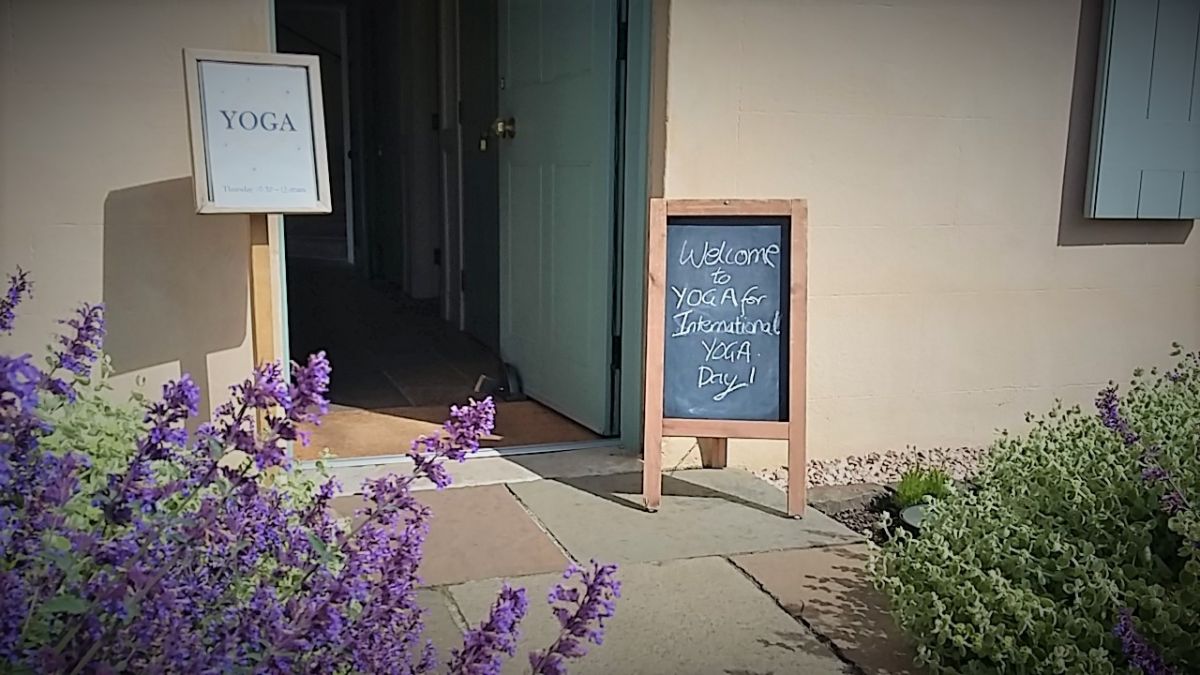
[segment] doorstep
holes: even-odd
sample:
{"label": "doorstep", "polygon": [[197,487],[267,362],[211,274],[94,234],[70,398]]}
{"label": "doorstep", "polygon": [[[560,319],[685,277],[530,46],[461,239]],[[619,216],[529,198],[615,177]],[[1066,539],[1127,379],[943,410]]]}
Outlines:
{"label": "doorstep", "polygon": [[[446,467],[452,478],[452,488],[529,482],[541,479],[607,475],[641,471],[641,459],[614,445],[609,447],[594,447],[546,452],[500,456],[469,457],[465,462],[447,462]],[[363,481],[399,472],[409,472],[412,463],[405,457],[393,457],[347,463],[334,461],[326,463],[326,472],[341,484],[340,495],[360,494]],[[428,481],[423,480],[413,484],[414,491],[432,490],[436,487]],[[317,471],[310,462],[300,466],[302,471],[312,474]]]}

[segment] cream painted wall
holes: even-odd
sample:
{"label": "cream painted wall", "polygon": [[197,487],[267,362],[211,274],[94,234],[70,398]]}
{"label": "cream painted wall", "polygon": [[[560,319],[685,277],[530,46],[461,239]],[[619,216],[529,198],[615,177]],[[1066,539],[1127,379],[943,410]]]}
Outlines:
{"label": "cream painted wall", "polygon": [[152,392],[166,379],[188,370],[205,390],[220,400],[229,385],[247,375],[252,362],[247,274],[249,231],[246,217],[194,216],[181,51],[185,47],[263,51],[269,50],[269,0],[0,0],[0,271],[8,272],[18,265],[30,271],[36,282],[34,299],[21,308],[17,333],[0,339],[0,349],[41,352],[61,319],[82,301],[107,303],[109,334],[106,345],[118,372],[117,386],[128,390],[141,375]]}
{"label": "cream painted wall", "polygon": [[[1043,411],[1058,397],[1087,405],[1102,382],[1126,377],[1135,366],[1165,361],[1173,339],[1200,348],[1200,242],[1190,223],[1098,223],[1081,219],[1099,2],[1072,0],[894,0],[886,2],[834,0],[672,0],[667,71],[665,193],[666,197],[804,197],[810,200],[809,453],[813,459],[915,446],[986,444],[998,427],[1018,428],[1027,410]],[[781,460],[782,447],[736,443],[730,458],[750,464]],[[675,443],[675,456],[689,444]]]}

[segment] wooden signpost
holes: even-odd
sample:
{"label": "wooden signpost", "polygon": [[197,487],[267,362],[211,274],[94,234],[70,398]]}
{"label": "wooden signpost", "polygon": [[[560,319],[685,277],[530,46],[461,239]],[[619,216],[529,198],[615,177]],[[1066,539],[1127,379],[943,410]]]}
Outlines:
{"label": "wooden signpost", "polygon": [[704,467],[725,467],[729,438],[786,440],[788,444],[787,514],[802,517],[806,499],[807,202],[803,200],[653,200],[650,205],[648,257],[643,495],[646,508],[654,512],[661,506],[663,437],[698,437]]}
{"label": "wooden signpost", "polygon": [[332,209],[319,62],[318,56],[184,49],[183,56],[197,214],[241,213],[250,215],[250,268],[249,272],[254,358],[256,364],[280,359],[276,344],[282,328],[282,317],[277,316],[279,267],[278,226],[272,227],[269,220],[284,214],[330,213]]}

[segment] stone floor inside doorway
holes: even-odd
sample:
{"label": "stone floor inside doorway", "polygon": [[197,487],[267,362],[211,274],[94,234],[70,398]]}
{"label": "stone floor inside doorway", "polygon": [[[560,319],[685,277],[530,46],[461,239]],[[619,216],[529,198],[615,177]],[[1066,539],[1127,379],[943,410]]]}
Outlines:
{"label": "stone floor inside doorway", "polygon": [[[294,259],[288,261],[289,337],[293,359],[324,349],[332,362],[331,411],[319,427],[313,429],[310,445],[295,449],[298,459],[314,459],[328,450],[334,457],[345,458],[403,454],[413,438],[435,431],[447,415],[449,404],[463,403],[476,394],[474,389],[481,374],[498,380],[502,366],[493,352],[466,334],[455,329],[441,319],[436,301],[415,301],[380,284],[372,284],[356,275],[351,265],[322,261]],[[484,444],[492,448],[596,440],[597,435],[534,401],[500,402],[497,431]]]}
{"label": "stone floor inside doorway", "polygon": [[[526,589],[531,605],[523,627],[519,654],[505,667],[506,674],[527,672],[526,652],[550,644],[558,627],[543,599],[570,561],[586,564],[590,559],[618,563],[623,592],[603,643],[570,669],[570,673],[778,675],[797,673],[918,673],[910,653],[863,574],[867,550],[862,538],[813,508],[800,520],[784,517],[784,492],[740,470],[700,470],[677,471],[664,477],[664,507],[653,515],[641,509],[639,472],[554,478],[416,493],[434,512],[422,572],[421,602],[427,607],[426,634],[443,656],[460,643],[462,629],[483,619],[503,581]],[[339,497],[334,507],[348,516],[362,502],[360,496]]]}

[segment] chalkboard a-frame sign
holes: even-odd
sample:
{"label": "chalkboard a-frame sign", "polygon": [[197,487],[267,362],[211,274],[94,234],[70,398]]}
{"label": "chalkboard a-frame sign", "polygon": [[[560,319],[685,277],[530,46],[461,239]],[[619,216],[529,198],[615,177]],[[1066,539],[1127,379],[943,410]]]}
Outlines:
{"label": "chalkboard a-frame sign", "polygon": [[652,200],[650,205],[648,256],[643,496],[647,510],[656,511],[661,503],[662,439],[670,436],[698,437],[704,467],[725,467],[729,438],[786,440],[788,444],[788,515],[803,516],[806,497],[806,418],[807,208],[806,200]]}

